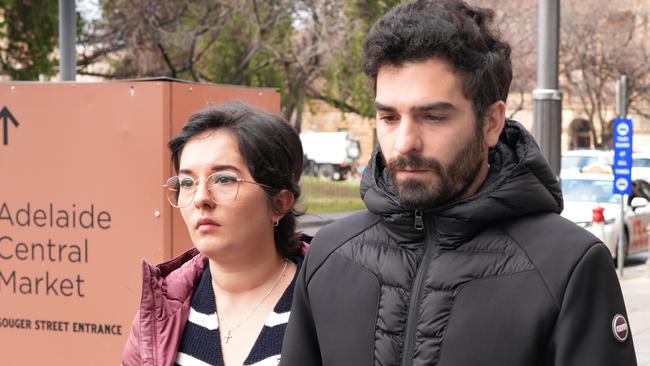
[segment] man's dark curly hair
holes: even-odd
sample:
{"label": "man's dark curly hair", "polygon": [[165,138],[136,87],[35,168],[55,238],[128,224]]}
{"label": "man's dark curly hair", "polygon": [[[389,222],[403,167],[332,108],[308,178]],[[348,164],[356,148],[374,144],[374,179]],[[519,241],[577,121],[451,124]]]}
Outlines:
{"label": "man's dark curly hair", "polygon": [[464,96],[473,102],[474,111],[480,125],[489,106],[499,100],[506,101],[512,77],[512,69],[510,57],[511,51],[509,44],[499,39],[497,34],[490,27],[494,14],[493,10],[470,6],[460,0],[415,0],[395,6],[372,27],[365,41],[363,52],[363,70],[376,88],[376,80],[379,69],[385,66],[400,66],[408,62],[417,62],[435,58],[445,61],[462,77]]}

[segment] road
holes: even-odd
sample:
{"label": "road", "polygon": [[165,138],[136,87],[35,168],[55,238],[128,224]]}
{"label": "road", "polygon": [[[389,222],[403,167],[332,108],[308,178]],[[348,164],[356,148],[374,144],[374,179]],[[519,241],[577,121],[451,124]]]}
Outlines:
{"label": "road", "polygon": [[634,256],[627,261],[623,276],[620,281],[625,301],[637,356],[638,366],[650,366],[650,269],[647,264],[648,253]]}

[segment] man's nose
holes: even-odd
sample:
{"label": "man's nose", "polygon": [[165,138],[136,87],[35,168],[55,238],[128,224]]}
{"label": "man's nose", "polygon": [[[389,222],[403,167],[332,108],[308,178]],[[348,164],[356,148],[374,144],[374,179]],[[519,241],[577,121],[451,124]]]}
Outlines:
{"label": "man's nose", "polygon": [[395,151],[401,155],[409,155],[415,152],[420,152],[422,148],[422,137],[418,122],[409,117],[403,117],[396,132],[395,143],[394,147]]}

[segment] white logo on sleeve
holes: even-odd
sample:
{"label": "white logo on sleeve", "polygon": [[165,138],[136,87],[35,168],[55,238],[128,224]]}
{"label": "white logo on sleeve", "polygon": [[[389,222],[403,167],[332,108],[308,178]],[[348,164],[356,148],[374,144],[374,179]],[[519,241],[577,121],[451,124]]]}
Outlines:
{"label": "white logo on sleeve", "polygon": [[612,323],[612,329],[614,336],[619,342],[623,342],[627,339],[629,332],[628,324],[627,321],[623,315],[618,314],[614,316]]}

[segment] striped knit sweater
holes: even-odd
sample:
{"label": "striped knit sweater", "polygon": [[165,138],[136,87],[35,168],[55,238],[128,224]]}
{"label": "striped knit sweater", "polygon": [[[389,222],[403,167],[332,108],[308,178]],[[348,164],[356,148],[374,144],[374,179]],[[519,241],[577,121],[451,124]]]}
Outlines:
{"label": "striped knit sweater", "polygon": [[[211,284],[212,280],[209,269],[207,266],[191,299],[189,317],[184,329],[175,364],[181,366],[224,366],[222,353],[214,293]],[[282,342],[291,307],[295,281],[295,277],[280,298],[269,315],[262,330],[245,361],[243,365],[258,366],[275,366],[279,364]],[[292,258],[298,265],[297,274],[302,262],[302,257]]]}

